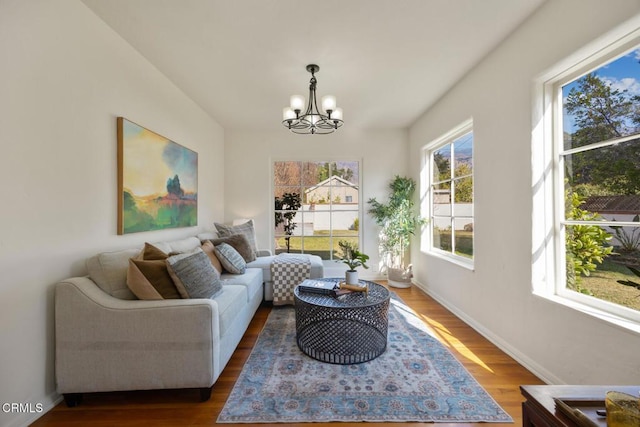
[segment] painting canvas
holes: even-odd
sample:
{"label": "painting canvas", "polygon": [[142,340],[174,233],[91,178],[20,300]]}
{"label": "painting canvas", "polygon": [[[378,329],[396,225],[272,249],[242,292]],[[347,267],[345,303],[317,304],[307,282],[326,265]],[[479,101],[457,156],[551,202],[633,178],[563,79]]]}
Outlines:
{"label": "painting canvas", "polygon": [[120,116],[117,120],[118,146],[118,234],[122,234],[171,228],[197,226],[197,205],[198,159],[197,153]]}

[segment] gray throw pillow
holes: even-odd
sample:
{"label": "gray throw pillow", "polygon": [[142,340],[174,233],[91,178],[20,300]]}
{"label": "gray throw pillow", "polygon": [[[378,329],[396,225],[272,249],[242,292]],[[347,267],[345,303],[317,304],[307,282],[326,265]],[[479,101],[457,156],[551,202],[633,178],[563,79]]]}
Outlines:
{"label": "gray throw pillow", "polygon": [[243,258],[247,263],[256,260],[256,253],[251,247],[249,242],[245,236],[241,234],[237,234],[226,237],[223,237],[216,239],[209,240],[216,246],[222,243],[226,243],[233,247]]}
{"label": "gray throw pillow", "polygon": [[246,263],[243,258],[233,247],[226,243],[222,243],[214,247],[214,251],[217,257],[220,261],[224,269],[228,272],[232,274],[244,274],[246,267]]}
{"label": "gray throw pillow", "polygon": [[254,253],[258,251],[257,246],[253,220],[251,220],[239,225],[227,225],[216,223],[214,223],[220,237],[226,237],[238,234],[244,235],[248,241],[251,248],[254,252]]}
{"label": "gray throw pillow", "polygon": [[217,295],[222,289],[222,285],[219,274],[212,265],[210,259],[200,248],[196,248],[193,252],[179,254],[171,256],[166,260],[167,267],[169,274],[173,280],[176,287],[182,298],[211,298]]}

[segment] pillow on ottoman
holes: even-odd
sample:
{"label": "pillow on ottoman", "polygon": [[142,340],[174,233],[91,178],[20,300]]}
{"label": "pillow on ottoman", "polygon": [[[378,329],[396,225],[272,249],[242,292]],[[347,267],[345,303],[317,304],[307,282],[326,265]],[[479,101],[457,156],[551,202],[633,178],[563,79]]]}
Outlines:
{"label": "pillow on ottoman", "polygon": [[145,243],[145,247],[137,257],[129,259],[129,267],[127,273],[127,285],[131,290],[140,300],[180,299],[180,295],[167,269],[165,260],[169,257],[164,252],[149,243]]}
{"label": "pillow on ottoman", "polygon": [[173,280],[180,295],[184,298],[211,298],[218,294],[222,289],[222,285],[219,274],[212,264],[208,256],[203,252],[201,248],[197,248],[192,252],[174,255],[167,258],[166,263],[169,273]]}
{"label": "pillow on ottoman", "polygon": [[242,257],[233,247],[226,243],[222,243],[219,245],[214,247],[215,254],[220,261],[225,270],[232,274],[244,274],[246,267],[246,263]]}

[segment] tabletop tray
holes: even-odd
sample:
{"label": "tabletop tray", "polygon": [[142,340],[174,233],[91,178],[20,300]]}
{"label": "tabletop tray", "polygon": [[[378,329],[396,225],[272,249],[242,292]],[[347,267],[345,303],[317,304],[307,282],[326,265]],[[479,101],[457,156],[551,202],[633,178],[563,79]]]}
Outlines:
{"label": "tabletop tray", "polygon": [[[598,415],[596,411],[605,409],[605,403],[604,399],[566,398],[555,398],[556,406],[556,410],[564,415],[579,426],[584,427],[606,427],[607,425],[606,417]],[[584,418],[580,416],[576,409],[585,416]]]}

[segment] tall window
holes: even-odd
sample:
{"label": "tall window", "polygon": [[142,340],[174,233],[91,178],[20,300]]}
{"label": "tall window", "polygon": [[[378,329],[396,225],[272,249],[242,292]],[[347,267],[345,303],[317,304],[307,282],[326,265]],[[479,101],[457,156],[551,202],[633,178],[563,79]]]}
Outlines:
{"label": "tall window", "polygon": [[322,259],[329,260],[336,258],[339,254],[339,240],[348,240],[359,244],[360,204],[360,170],[358,161],[275,161],[273,165],[274,191],[274,220],[275,252],[308,253],[319,255]]}
{"label": "tall window", "polygon": [[473,203],[473,140],[472,123],[468,122],[449,134],[431,144],[427,148],[427,156],[430,172],[430,205],[429,224],[431,232],[431,249],[435,252],[454,257],[466,264],[472,264],[473,258],[473,230],[474,222]]}
{"label": "tall window", "polygon": [[618,281],[640,281],[630,268],[640,268],[640,63],[640,43],[630,49],[611,51],[607,57],[591,62],[589,68],[576,70],[553,84],[556,98],[554,144],[556,155],[556,186],[558,195],[556,213],[560,234],[558,241],[558,260],[560,267],[556,285],[557,293],[627,317],[640,319],[640,289]]}

